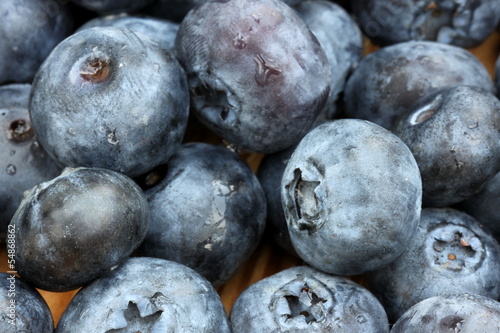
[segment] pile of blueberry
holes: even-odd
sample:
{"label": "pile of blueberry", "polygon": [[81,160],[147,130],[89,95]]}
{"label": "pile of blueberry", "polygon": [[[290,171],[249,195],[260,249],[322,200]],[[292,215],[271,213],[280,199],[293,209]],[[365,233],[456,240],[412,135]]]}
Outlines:
{"label": "pile of blueberry", "polygon": [[[0,274],[0,331],[7,332],[369,332],[500,332],[500,57],[496,65],[496,84],[484,66],[467,48],[479,45],[500,26],[499,1],[462,1],[194,0],[3,0],[0,4],[0,128],[0,238],[7,251],[8,271]],[[266,236],[303,263],[267,277],[243,290],[228,316],[216,288],[230,281]],[[36,289],[54,292],[79,290],[55,327],[49,307]],[[377,46],[375,51],[365,56],[364,47],[368,41]],[[251,165],[242,157],[248,153],[262,161]]]}

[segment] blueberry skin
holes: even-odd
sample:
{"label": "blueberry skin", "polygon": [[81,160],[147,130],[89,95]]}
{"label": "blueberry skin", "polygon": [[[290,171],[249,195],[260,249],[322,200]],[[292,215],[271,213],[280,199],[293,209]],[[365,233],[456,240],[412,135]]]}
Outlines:
{"label": "blueberry skin", "polygon": [[345,277],[329,275],[306,266],[297,266],[285,270],[255,283],[243,291],[234,303],[230,315],[230,321],[233,332],[243,333],[258,332],[311,332],[389,332],[389,323],[383,307],[369,291]]}
{"label": "blueberry skin", "polygon": [[308,0],[306,1],[301,1],[293,7],[318,39],[324,50],[330,64],[331,72],[331,88],[329,96],[324,109],[326,119],[332,119],[337,116],[338,110],[336,103],[344,89],[345,84],[348,76],[361,60],[363,53],[363,37],[361,31],[356,23],[345,9],[339,5],[329,1],[321,0]]}
{"label": "blueberry skin", "polygon": [[[495,83],[496,87],[497,97],[499,97],[500,99],[500,55],[495,64],[494,75]],[[499,25],[500,27],[500,24]]]}
{"label": "blueberry skin", "polygon": [[138,255],[167,259],[181,263],[197,271],[215,286],[220,286],[232,277],[242,264],[256,248],[263,233],[266,219],[266,202],[264,193],[257,179],[252,171],[238,155],[225,147],[202,143],[189,143],[182,146],[172,157],[166,165],[166,176],[160,183],[145,192],[151,212],[151,218],[147,236],[138,251]]}
{"label": "blueberry skin", "polygon": [[427,207],[440,207],[452,205],[466,199],[481,190],[485,183],[496,175],[500,170],[500,101],[491,93],[475,87],[465,86],[439,88],[417,101],[394,127],[393,132],[405,142],[412,152],[419,166],[423,184],[423,205]]}
{"label": "blueberry skin", "polygon": [[272,153],[285,149],[299,141],[311,128],[315,119],[325,104],[330,88],[330,68],[324,50],[304,22],[289,6],[278,0],[247,1],[243,0],[227,1],[210,1],[190,11],[181,24],[176,41],[176,55],[188,74],[193,111],[202,123],[234,146],[238,150],[245,150],[262,153]]}
{"label": "blueberry skin", "polygon": [[395,322],[399,318],[412,306],[425,299],[434,296],[459,293],[472,293],[495,299],[500,296],[500,245],[474,218],[462,212],[449,208],[424,208],[422,212],[419,227],[407,244],[407,249],[401,256],[384,268],[366,275],[367,288],[374,293],[384,306],[391,322]]}
{"label": "blueberry skin", "polygon": [[23,192],[44,181],[50,180],[59,175],[62,169],[51,159],[38,142],[29,116],[28,107],[29,96],[31,88],[31,84],[9,84],[0,87],[0,161],[2,161],[0,165],[0,205],[0,238],[5,238],[7,231],[7,226],[22,200]]}
{"label": "blueberry skin", "polygon": [[32,332],[43,333],[52,333],[54,329],[53,318],[48,305],[38,291],[30,286],[17,276],[5,273],[0,273],[0,331],[4,333]]}
{"label": "blueberry skin", "polygon": [[145,332],[226,333],[230,332],[229,321],[219,296],[211,284],[200,275],[186,266],[165,259],[140,257],[141,258],[131,258],[107,274],[95,280],[76,294],[64,312],[54,332],[59,333],[73,332],[92,333],[97,332],[116,333]]}
{"label": "blueberry skin", "polygon": [[478,295],[468,294],[453,294],[455,295],[437,296],[426,299],[413,306],[406,312],[401,317],[394,325],[391,330],[391,333],[449,332],[500,332],[500,303],[492,299]]}
{"label": "blueberry skin", "polygon": [[343,275],[354,275],[377,269],[391,262],[403,252],[417,227],[421,208],[422,185],[417,163],[407,146],[397,136],[377,125],[364,120],[350,119],[340,119],[318,126],[302,139],[289,160],[282,179],[281,196],[292,243],[298,255],[311,266],[328,273]]}
{"label": "blueberry skin", "polygon": [[126,12],[132,12],[141,9],[154,2],[156,0],[70,0],[74,3],[89,10],[95,11],[101,13],[110,14]]}
{"label": "blueberry skin", "polygon": [[189,95],[184,71],[174,57],[164,51],[157,42],[142,34],[128,29],[112,27],[96,27],[78,32],[60,43],[42,65],[33,83],[30,101],[30,113],[35,130],[42,145],[53,158],[66,166],[73,167],[81,166],[106,168],[124,173],[132,177],[140,175],[167,161],[180,144],[187,125],[189,105]]}
{"label": "blueberry skin", "polygon": [[41,183],[26,193],[9,226],[15,229],[16,243],[16,268],[20,276],[36,288],[56,292],[72,290],[84,285],[124,260],[140,245],[146,235],[149,219],[149,210],[146,199],[141,189],[127,176],[110,170],[94,168],[80,168],[72,169],[66,168],[61,175],[48,182]]}
{"label": "blueberry skin", "polygon": [[157,40],[164,49],[168,52],[174,52],[175,39],[179,28],[179,24],[166,20],[153,17],[131,15],[124,13],[116,15],[110,15],[94,18],[81,25],[77,31],[95,27],[107,27],[112,26],[130,29],[147,35],[151,38]]}
{"label": "blueberry skin", "polygon": [[31,83],[39,67],[54,47],[71,33],[73,28],[73,18],[67,7],[54,1],[12,0],[2,0],[0,4],[0,16],[2,20],[0,27],[0,56],[2,60],[0,64],[0,84],[11,83]]}
{"label": "blueberry skin", "polygon": [[493,93],[495,89],[493,82],[487,70],[472,53],[462,48],[435,42],[423,41],[411,41],[397,44],[379,49],[365,57],[349,78],[345,87],[344,106],[346,117],[366,119],[391,130],[398,118],[420,98],[435,89],[447,86],[460,85],[477,86]]}
{"label": "blueberry skin", "polygon": [[476,0],[456,1],[445,0],[437,1],[416,1],[410,0],[398,1],[354,0],[352,4],[352,11],[364,33],[375,43],[384,46],[411,40],[427,40],[459,46],[465,48],[471,48],[479,45],[493,32],[500,19],[500,8],[497,0],[475,1]]}

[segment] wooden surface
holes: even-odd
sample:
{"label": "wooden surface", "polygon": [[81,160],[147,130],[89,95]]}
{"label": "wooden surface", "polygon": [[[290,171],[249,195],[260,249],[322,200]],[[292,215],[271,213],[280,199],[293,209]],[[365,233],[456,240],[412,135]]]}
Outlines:
{"label": "wooden surface", "polygon": [[[218,288],[219,293],[228,313],[237,296],[248,286],[257,281],[289,267],[302,264],[301,260],[286,253],[271,242],[268,237],[264,237],[264,239],[251,257],[234,277],[222,287]],[[495,62],[500,52],[500,34],[496,31],[485,43],[471,50],[483,63],[493,77]],[[53,314],[55,323],[57,323],[62,313],[76,292],[56,293],[40,291],[47,302]],[[255,172],[263,155],[247,153],[242,155]],[[5,246],[2,246],[0,253],[0,268],[2,272],[7,272],[7,259]],[[375,47],[367,43],[366,48],[367,53],[375,50]],[[204,139],[199,133],[191,133],[195,138]],[[211,137],[209,141],[213,143],[219,141]]]}

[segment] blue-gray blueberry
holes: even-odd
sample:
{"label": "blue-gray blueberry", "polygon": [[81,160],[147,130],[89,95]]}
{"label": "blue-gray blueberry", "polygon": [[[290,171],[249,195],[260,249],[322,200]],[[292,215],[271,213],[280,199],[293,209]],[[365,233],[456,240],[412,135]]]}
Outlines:
{"label": "blue-gray blueberry", "polygon": [[150,4],[156,0],[70,0],[74,3],[89,10],[97,12],[103,14],[110,14],[128,12],[133,12],[143,8]]}

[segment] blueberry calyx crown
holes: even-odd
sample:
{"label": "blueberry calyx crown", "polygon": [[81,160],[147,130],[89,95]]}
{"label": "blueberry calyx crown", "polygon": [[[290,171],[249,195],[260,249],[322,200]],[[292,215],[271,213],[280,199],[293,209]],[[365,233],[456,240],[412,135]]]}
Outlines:
{"label": "blueberry calyx crown", "polygon": [[30,140],[34,136],[34,132],[32,127],[30,121],[23,119],[19,119],[12,121],[9,127],[8,134],[8,139],[17,142],[22,142]]}

